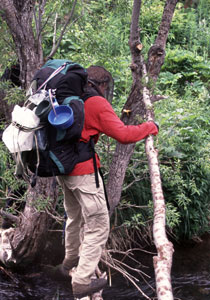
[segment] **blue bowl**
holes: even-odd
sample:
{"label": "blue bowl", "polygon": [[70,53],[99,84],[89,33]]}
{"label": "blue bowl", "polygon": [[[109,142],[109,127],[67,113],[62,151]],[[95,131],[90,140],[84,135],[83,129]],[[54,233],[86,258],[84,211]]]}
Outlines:
{"label": "blue bowl", "polygon": [[66,129],[70,127],[73,124],[74,120],[74,116],[73,111],[70,106],[65,105],[62,105],[54,107],[54,110],[52,109],[49,114],[48,116],[48,120],[50,124],[59,129]]}

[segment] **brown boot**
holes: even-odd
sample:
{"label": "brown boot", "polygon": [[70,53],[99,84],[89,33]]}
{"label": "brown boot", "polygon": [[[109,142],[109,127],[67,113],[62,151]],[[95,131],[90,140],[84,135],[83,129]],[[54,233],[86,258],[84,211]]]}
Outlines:
{"label": "brown boot", "polygon": [[63,264],[57,265],[58,266],[48,268],[47,271],[48,275],[53,278],[58,280],[62,280],[64,278],[70,278],[69,272],[70,270],[78,265],[79,257],[77,257],[77,258],[73,260],[71,260],[63,259],[65,260],[61,263]]}
{"label": "brown boot", "polygon": [[69,273],[70,270],[77,266],[79,261],[79,257],[78,257],[74,259],[73,260],[65,258],[62,263],[62,268],[64,269],[64,273],[66,271]]}
{"label": "brown boot", "polygon": [[102,289],[106,286],[107,282],[107,280],[103,278],[98,278],[100,279],[92,279],[90,284],[84,285],[86,284],[82,284],[74,283],[72,285],[73,294],[75,298],[80,298],[78,299],[85,297],[85,296],[89,296],[98,291]]}

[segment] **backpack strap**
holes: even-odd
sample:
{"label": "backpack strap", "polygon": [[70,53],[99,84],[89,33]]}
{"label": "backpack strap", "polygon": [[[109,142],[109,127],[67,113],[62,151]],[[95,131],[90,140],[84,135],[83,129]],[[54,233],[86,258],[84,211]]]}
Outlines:
{"label": "backpack strap", "polygon": [[110,207],[108,199],[108,196],[106,188],[103,174],[101,168],[99,168],[99,173],[102,179],[104,190],[105,197],[108,211],[110,211]]}
{"label": "backpack strap", "polygon": [[102,172],[100,168],[98,169],[97,167],[95,154],[96,154],[95,150],[95,146],[94,139],[93,141],[94,136],[91,136],[90,143],[93,154],[93,160],[95,175],[96,186],[98,189],[99,185],[99,181],[98,172],[102,179],[104,190],[105,197],[108,211],[110,211],[110,207],[108,199],[108,197],[105,184],[104,179],[103,173]]}
{"label": "backpack strap", "polygon": [[99,181],[98,172],[96,160],[95,154],[96,154],[95,150],[95,146],[94,139],[93,141],[94,136],[91,136],[90,140],[90,144],[93,156],[92,155],[94,168],[95,176],[96,186],[98,189],[99,185]]}
{"label": "backpack strap", "polygon": [[59,67],[45,80],[42,84],[35,92],[36,93],[42,89],[49,81],[64,69],[65,69],[66,65],[71,63],[69,62],[65,62],[64,64]]}
{"label": "backpack strap", "polygon": [[79,96],[71,96],[66,98],[65,98],[63,102],[62,101],[62,105],[67,105],[73,100],[78,100],[83,102],[80,98]]}

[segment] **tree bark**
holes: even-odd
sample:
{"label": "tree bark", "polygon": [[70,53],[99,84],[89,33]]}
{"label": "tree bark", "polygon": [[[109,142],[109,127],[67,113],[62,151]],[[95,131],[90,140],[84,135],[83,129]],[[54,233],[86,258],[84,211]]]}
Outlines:
{"label": "tree bark", "polygon": [[13,39],[17,52],[18,59],[20,64],[20,70],[22,86],[24,89],[29,84],[34,74],[35,70],[43,64],[43,56],[42,45],[36,39],[34,35],[32,24],[33,15],[33,11],[35,4],[36,0],[12,0],[14,1],[6,0],[1,0],[0,3],[1,16],[6,22],[9,28],[12,35]]}
{"label": "tree bark", "polygon": [[[136,124],[140,122],[136,118],[137,114],[143,116],[145,111],[143,104],[141,100],[142,96],[140,92],[141,88],[141,80],[142,74],[141,70],[140,57],[135,55],[136,51],[139,52],[139,51],[137,46],[141,44],[139,40],[139,30],[136,31],[132,29],[138,24],[139,13],[141,6],[141,1],[134,1],[133,12],[132,16],[131,31],[133,35],[129,42],[132,56],[132,61],[131,66],[133,81],[131,89],[130,94],[125,105],[124,104],[123,113],[120,119],[126,124]],[[122,189],[123,182],[125,177],[125,173],[131,157],[135,148],[135,144],[124,145],[119,143],[118,142],[111,162],[108,180],[107,185],[107,192],[109,200],[110,208],[110,214],[113,213],[115,208],[118,204],[120,200]],[[125,113],[127,110],[129,113]]]}
{"label": "tree bark", "polygon": [[32,261],[40,254],[40,250],[44,248],[44,243],[46,240],[47,234],[51,224],[52,224],[52,220],[50,216],[46,213],[45,208],[48,208],[49,212],[54,209],[57,202],[58,190],[56,187],[56,178],[38,178],[36,189],[29,187],[27,194],[26,205],[23,214],[20,215],[20,219],[19,226],[15,229],[13,239],[12,237],[11,244],[17,264],[19,262],[22,263],[29,260]]}
{"label": "tree bark", "polygon": [[[140,30],[138,26],[140,9],[141,9],[141,1],[134,1],[133,11],[131,27],[130,41],[129,41],[132,57],[131,69],[132,73],[133,83],[131,89],[130,94],[124,107],[121,119],[125,124],[138,124],[137,116],[142,116],[142,121],[146,119],[146,109],[143,100],[142,90],[143,86],[141,54],[142,45],[139,38]],[[116,149],[112,159],[107,185],[107,191],[111,209],[111,215],[118,204],[120,200],[122,188],[126,170],[136,144],[124,145],[117,143]],[[165,46],[174,10],[177,4],[177,0],[168,1],[165,4],[162,20],[156,40],[154,44],[150,49],[148,53],[148,57],[147,68],[149,76],[149,80],[153,81],[153,86],[150,97],[153,97],[152,92],[154,88],[155,82],[160,72],[160,68],[164,62],[165,54]],[[129,114],[124,112],[129,111]]]}
{"label": "tree bark", "polygon": [[[4,251],[1,255],[0,259],[2,260],[5,265],[11,265],[11,263],[15,263],[17,265],[22,264],[20,265],[27,264],[33,261],[40,256],[43,251],[48,231],[52,223],[52,218],[47,214],[45,210],[46,206],[49,211],[53,211],[56,204],[57,198],[58,189],[56,189],[56,178],[38,178],[37,183],[36,190],[29,187],[26,196],[26,205],[23,212],[19,214],[17,226],[8,230],[5,230],[7,237],[9,246],[5,247]],[[1,247],[4,248],[3,240]]]}
{"label": "tree bark", "polygon": [[[122,120],[127,124],[136,124],[135,118],[138,113],[146,120],[154,120],[154,113],[151,100],[154,87],[164,61],[165,55],[165,47],[170,26],[175,8],[178,0],[168,0],[166,1],[162,18],[157,37],[153,46],[149,49],[147,67],[144,61],[143,57],[141,53],[142,45],[139,38],[139,17],[141,6],[141,1],[134,0],[132,19],[129,42],[131,51],[132,59],[131,69],[132,71],[133,83],[131,91],[125,106],[126,111],[130,111],[130,115],[122,115]],[[154,221],[153,230],[154,240],[158,253],[154,260],[154,264],[156,279],[156,287],[158,299],[173,299],[170,274],[172,262],[173,249],[173,245],[168,241],[165,230],[165,204],[161,184],[160,174],[158,162],[158,156],[157,152],[154,148],[153,137],[151,136],[146,139],[146,151],[149,165],[152,191],[154,206]],[[111,208],[111,213],[113,213],[115,206],[119,203],[121,194],[122,186],[127,166],[134,149],[135,145],[122,145],[118,143],[116,149],[110,168],[110,172],[107,187],[108,195]]]}

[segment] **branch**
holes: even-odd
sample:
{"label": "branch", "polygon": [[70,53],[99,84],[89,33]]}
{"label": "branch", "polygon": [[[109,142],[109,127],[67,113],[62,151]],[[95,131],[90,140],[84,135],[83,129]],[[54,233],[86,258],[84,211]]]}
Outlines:
{"label": "branch", "polygon": [[141,271],[130,267],[127,265],[115,259],[112,259],[112,258],[108,252],[105,258],[101,258],[101,261],[109,267],[115,270],[120,273],[131,282],[142,295],[147,299],[151,300],[140,288],[137,284],[136,282],[140,281],[134,276],[128,273],[122,266],[126,266],[127,267],[133,271],[137,271],[137,273],[141,274]]}
{"label": "branch", "polygon": [[135,205],[127,203],[125,204],[120,204],[118,207],[119,210],[131,208],[146,209],[148,209],[148,206],[146,205],[138,206],[140,205]]}
{"label": "branch", "polygon": [[41,59],[41,61],[43,61],[43,57],[42,46],[42,32],[44,28],[48,22],[49,18],[49,16],[47,16],[47,18],[43,26],[42,23],[42,19],[44,12],[45,7],[47,0],[42,0],[41,3],[39,2],[38,12],[38,16],[37,18],[35,7],[33,9],[33,13],[35,22],[36,34],[37,45],[37,49],[41,48],[41,51],[39,51]]}
{"label": "branch", "polygon": [[165,5],[163,14],[157,37],[153,46],[149,49],[148,56],[147,70],[150,78],[155,82],[157,82],[156,81],[161,69],[162,64],[163,66],[165,55],[165,48],[168,35],[169,31],[176,5],[178,1],[179,0],[167,0]]}
{"label": "branch", "polygon": [[141,75],[140,72],[142,71],[139,69],[140,63],[140,59],[139,55],[135,55],[137,54],[141,51],[142,47],[141,45],[139,31],[140,31],[139,26],[139,14],[141,7],[141,0],[137,0],[139,1],[134,1],[132,13],[132,20],[130,28],[130,36],[129,43],[130,49],[132,56],[132,60],[131,65],[130,67],[132,71],[133,81],[133,86],[137,80],[138,81]]}
{"label": "branch", "polygon": [[150,99],[152,103],[155,102],[159,101],[163,99],[168,99],[168,96],[156,95],[154,95],[150,97]]}
{"label": "branch", "polygon": [[67,27],[71,21],[73,16],[74,12],[77,2],[77,0],[75,0],[72,7],[71,12],[69,14],[65,24],[62,30],[59,38],[56,44],[57,45],[53,45],[52,49],[47,59],[51,58],[56,52],[59,47],[62,40],[62,39]]}
{"label": "branch", "polygon": [[57,23],[58,15],[56,11],[56,13],[54,22],[54,26],[53,41],[53,48],[57,47],[56,46],[56,37],[57,27]]}
{"label": "branch", "polygon": [[39,3],[38,12],[38,19],[37,17],[35,8],[35,6],[33,10],[34,16],[35,24],[37,36],[37,40],[39,40],[41,37],[41,33],[43,29],[42,24],[42,15],[43,17],[45,7],[47,0],[43,0],[42,3]]}
{"label": "branch", "polygon": [[129,43],[130,47],[135,49],[136,46],[140,44],[139,30],[136,29],[139,29],[139,14],[141,7],[141,1],[137,0],[139,1],[134,1],[132,13],[132,20],[130,28],[130,38]]}
{"label": "branch", "polygon": [[13,223],[17,225],[19,222],[19,217],[18,217],[6,212],[2,209],[0,210],[0,214],[3,218],[4,217],[8,219]]}
{"label": "branch", "polygon": [[[64,222],[65,221],[64,217],[60,217],[55,210],[53,208],[53,212],[52,214],[48,208],[45,208],[46,213],[53,219],[58,223],[60,224]],[[57,214],[57,216],[55,215]]]}
{"label": "branch", "polygon": [[161,22],[156,40],[155,41],[154,45],[159,45],[163,48],[165,48],[168,35],[170,28],[175,9],[178,2],[178,0],[167,0],[165,5],[163,13]]}
{"label": "branch", "polygon": [[2,272],[4,274],[11,280],[15,283],[18,284],[20,284],[19,280],[17,278],[13,273],[13,272],[1,266],[0,267],[0,272]]}

